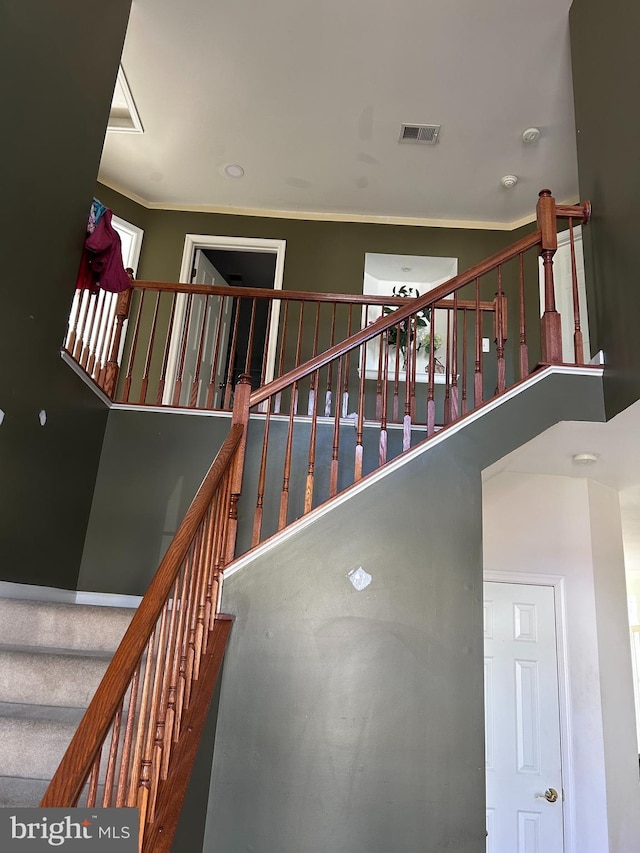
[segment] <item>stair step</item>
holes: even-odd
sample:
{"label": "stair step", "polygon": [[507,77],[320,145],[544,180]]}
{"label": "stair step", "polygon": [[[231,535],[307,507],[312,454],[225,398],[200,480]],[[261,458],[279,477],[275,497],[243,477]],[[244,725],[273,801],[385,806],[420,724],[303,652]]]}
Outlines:
{"label": "stair step", "polygon": [[39,718],[35,719],[6,717],[0,717],[0,776],[37,779],[51,779],[77,727],[77,723],[73,722]]}
{"label": "stair step", "polygon": [[49,783],[48,780],[36,779],[21,777],[0,776],[0,808],[38,807]]}
{"label": "stair step", "polygon": [[121,640],[135,612],[132,608],[111,607],[43,602],[19,599],[0,599],[0,645],[34,646],[71,650],[114,652]]}
{"label": "stair step", "polygon": [[87,707],[108,665],[111,655],[82,655],[75,653],[52,653],[36,650],[24,651],[0,648],[0,702],[31,704],[41,704],[81,708]]}

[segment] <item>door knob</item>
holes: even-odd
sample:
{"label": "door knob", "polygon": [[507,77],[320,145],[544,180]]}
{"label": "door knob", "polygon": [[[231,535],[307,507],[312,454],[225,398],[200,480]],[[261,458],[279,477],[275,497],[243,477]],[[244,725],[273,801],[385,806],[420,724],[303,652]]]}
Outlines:
{"label": "door knob", "polygon": [[539,793],[535,794],[535,798],[545,798],[548,802],[553,803],[558,800],[558,793],[556,789],[550,787],[543,793]]}

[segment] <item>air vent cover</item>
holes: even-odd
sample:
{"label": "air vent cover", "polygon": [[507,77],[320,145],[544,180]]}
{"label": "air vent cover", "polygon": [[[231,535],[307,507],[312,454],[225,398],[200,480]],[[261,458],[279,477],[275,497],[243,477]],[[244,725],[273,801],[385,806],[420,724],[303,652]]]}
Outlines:
{"label": "air vent cover", "polygon": [[441,125],[424,125],[402,124],[399,141],[404,143],[435,144],[437,143]]}

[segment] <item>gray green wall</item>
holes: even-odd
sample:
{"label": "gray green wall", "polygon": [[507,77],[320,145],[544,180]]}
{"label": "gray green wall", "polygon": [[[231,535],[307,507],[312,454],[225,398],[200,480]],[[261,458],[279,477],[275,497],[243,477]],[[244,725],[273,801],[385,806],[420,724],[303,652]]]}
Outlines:
{"label": "gray green wall", "polygon": [[640,63],[637,58],[640,27],[640,6],[632,0],[577,0],[572,6],[570,16],[580,189],[581,198],[591,198],[594,212],[593,221],[585,231],[587,281],[590,312],[590,332],[598,350],[603,349],[606,357],[605,396],[608,416],[613,416],[640,397],[640,348],[637,343],[640,312],[640,278],[638,262],[638,234],[636,202],[640,196],[640,114],[636,106],[640,87]]}
{"label": "gray green wall", "polygon": [[[105,408],[61,361],[59,354],[72,297],[131,0],[114,0],[99,5],[78,0],[10,0],[3,2],[0,30],[0,60],[3,80],[2,189],[1,260],[3,304],[0,322],[0,408],[6,413],[0,432],[0,579],[71,588],[75,586],[107,414]],[[47,424],[41,428],[37,414],[45,409]]]}
{"label": "gray green wall", "polygon": [[[225,580],[222,609],[236,615],[223,675],[204,851],[223,853],[252,850],[262,853],[389,853],[434,853],[445,850],[478,853],[485,850],[482,610],[481,469],[560,419],[604,420],[600,378],[555,376],[527,390],[327,514],[307,528]],[[357,593],[345,575],[360,565],[373,576],[369,588]]]}

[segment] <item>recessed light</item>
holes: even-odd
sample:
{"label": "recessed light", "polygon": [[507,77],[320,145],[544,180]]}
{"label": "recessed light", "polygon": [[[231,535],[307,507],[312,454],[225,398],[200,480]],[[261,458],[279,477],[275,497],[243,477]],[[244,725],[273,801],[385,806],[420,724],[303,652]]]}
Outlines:
{"label": "recessed light", "polygon": [[530,127],[525,130],[522,135],[522,139],[523,143],[528,144],[533,144],[537,142],[540,138],[541,132],[538,128],[534,127]]}
{"label": "recessed light", "polygon": [[413,269],[409,266],[404,266],[401,268],[402,272],[409,272]]}
{"label": "recessed light", "polygon": [[244,176],[245,172],[244,168],[238,164],[231,163],[224,166],[224,172],[228,177],[235,178],[240,178]]}
{"label": "recessed light", "polygon": [[511,189],[516,185],[518,181],[518,177],[514,175],[507,175],[501,178],[501,185],[506,189]]}
{"label": "recessed light", "polygon": [[596,463],[599,459],[599,454],[596,452],[582,452],[573,455],[572,459],[575,464],[582,465],[591,465]]}

